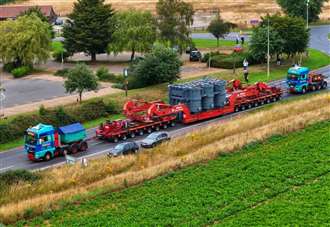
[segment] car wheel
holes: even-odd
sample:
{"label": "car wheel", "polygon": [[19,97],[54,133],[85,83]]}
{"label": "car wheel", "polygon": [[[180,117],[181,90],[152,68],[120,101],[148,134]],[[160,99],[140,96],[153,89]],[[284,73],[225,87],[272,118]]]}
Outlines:
{"label": "car wheel", "polygon": [[323,84],[322,83],[322,88],[327,88],[327,82],[325,80]]}

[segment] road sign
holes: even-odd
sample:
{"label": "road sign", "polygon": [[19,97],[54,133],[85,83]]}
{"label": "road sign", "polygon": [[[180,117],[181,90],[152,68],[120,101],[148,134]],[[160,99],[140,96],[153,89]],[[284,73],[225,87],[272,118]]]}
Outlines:
{"label": "road sign", "polygon": [[75,164],[76,162],[76,158],[74,158],[74,157],[69,155],[65,155],[67,165],[68,164]]}
{"label": "road sign", "polygon": [[124,68],[123,70],[123,74],[126,79],[128,76],[128,68]]}

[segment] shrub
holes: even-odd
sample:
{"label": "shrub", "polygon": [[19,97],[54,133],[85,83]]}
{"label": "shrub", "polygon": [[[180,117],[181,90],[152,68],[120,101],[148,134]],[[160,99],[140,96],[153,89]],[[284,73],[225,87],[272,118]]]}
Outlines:
{"label": "shrub", "polygon": [[57,70],[54,74],[56,76],[67,77],[67,75],[69,71],[69,69],[68,68],[64,68],[64,69]]}
{"label": "shrub", "polygon": [[3,65],[3,70],[6,72],[11,73],[11,71],[15,69],[15,64],[12,62],[8,63],[7,63]]}
{"label": "shrub", "polygon": [[205,54],[202,59],[202,63],[203,61],[204,63],[209,61],[210,55],[211,57],[218,56],[226,56],[225,54],[221,53],[218,51],[214,52],[210,52]]}
{"label": "shrub", "polygon": [[229,69],[233,69],[235,63],[236,68],[244,67],[243,66],[243,62],[246,58],[249,63],[249,65],[254,65],[252,64],[260,63],[254,59],[251,55],[250,53],[246,52],[243,53],[233,53],[229,55],[216,55],[212,57],[211,62],[211,67]]}
{"label": "shrub", "polygon": [[109,72],[109,70],[105,67],[101,67],[96,71],[96,75],[99,80],[102,81],[110,82],[115,83],[123,83],[124,79],[122,76],[117,76],[114,74]]}
{"label": "shrub", "polygon": [[29,74],[32,70],[32,68],[28,66],[23,66],[16,68],[11,71],[11,74],[16,78],[20,78]]}
{"label": "shrub", "polygon": [[77,108],[74,109],[73,113],[77,118],[78,121],[88,121],[93,120],[98,118],[107,116],[110,113],[106,110],[108,110],[103,100],[95,100],[91,101],[84,103]]}

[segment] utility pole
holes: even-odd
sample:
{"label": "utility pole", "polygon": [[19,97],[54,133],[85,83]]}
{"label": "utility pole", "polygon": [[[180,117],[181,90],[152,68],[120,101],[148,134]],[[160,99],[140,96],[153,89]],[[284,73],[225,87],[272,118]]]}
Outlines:
{"label": "utility pole", "polygon": [[267,77],[269,80],[270,74],[270,31],[269,18],[269,14],[268,17],[268,22],[267,37]]}
{"label": "utility pole", "polygon": [[309,0],[306,0],[306,20],[307,30],[309,27]]}

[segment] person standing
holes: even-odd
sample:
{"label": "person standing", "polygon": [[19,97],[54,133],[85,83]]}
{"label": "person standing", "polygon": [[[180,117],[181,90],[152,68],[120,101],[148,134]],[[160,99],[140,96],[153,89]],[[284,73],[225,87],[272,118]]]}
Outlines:
{"label": "person standing", "polygon": [[239,44],[239,39],[240,39],[238,34],[236,34],[236,44]]}
{"label": "person standing", "polygon": [[246,58],[245,58],[243,62],[243,68],[244,70],[248,68],[248,64],[249,64]]}
{"label": "person standing", "polygon": [[249,64],[246,58],[245,58],[243,62],[243,67],[244,79],[247,84],[249,82],[248,77],[248,73],[249,75],[248,70],[248,64]]}

